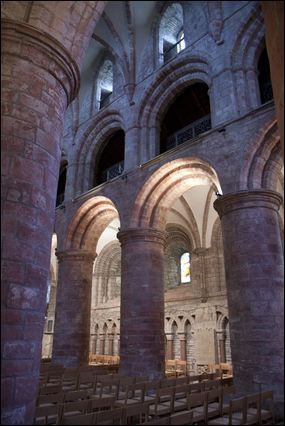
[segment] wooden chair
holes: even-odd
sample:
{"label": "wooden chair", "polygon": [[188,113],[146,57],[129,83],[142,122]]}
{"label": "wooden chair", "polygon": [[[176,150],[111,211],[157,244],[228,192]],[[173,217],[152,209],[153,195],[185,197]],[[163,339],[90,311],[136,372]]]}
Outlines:
{"label": "wooden chair", "polygon": [[100,387],[96,386],[96,396],[97,394],[101,397],[112,396],[116,396],[117,398],[120,379],[121,378],[113,377],[108,377],[108,375],[104,376],[101,376],[101,382],[99,386]]}
{"label": "wooden chair", "polygon": [[64,401],[64,394],[63,392],[59,392],[61,393],[43,395],[39,395],[37,401],[37,406],[47,406],[65,402]]}
{"label": "wooden chair", "polygon": [[165,363],[165,371],[166,377],[176,377],[176,360],[166,360]]}
{"label": "wooden chair", "polygon": [[140,403],[144,403],[145,391],[145,383],[141,382],[143,383],[139,383],[129,384],[127,387],[123,398],[117,400],[115,404],[118,407],[123,407],[131,405]]}
{"label": "wooden chair", "polygon": [[207,391],[206,404],[206,425],[208,421],[208,419],[209,419],[222,416],[223,412],[222,407],[223,409],[223,399],[222,388],[220,387],[221,388],[212,389],[209,391]]}
{"label": "wooden chair", "polygon": [[91,390],[95,389],[95,385],[96,377],[92,371],[84,371],[79,373],[77,387],[78,390]]}
{"label": "wooden chair", "polygon": [[205,382],[202,382],[198,383],[190,383],[189,390],[190,393],[199,393],[204,391],[205,387]]}
{"label": "wooden chair", "polygon": [[37,425],[59,425],[61,421],[62,413],[62,404],[52,404],[54,405],[40,406],[36,407],[35,419],[34,424]]}
{"label": "wooden chair", "polygon": [[151,425],[153,426],[168,425],[170,424],[170,416],[165,416],[167,417],[163,417],[150,420],[143,423],[138,423],[141,425],[149,426]]}
{"label": "wooden chair", "polygon": [[134,404],[131,404],[127,405],[123,408],[123,412],[122,423],[127,425],[130,424],[139,424],[144,422],[148,420],[149,410],[149,405],[146,403],[138,403]]}
{"label": "wooden chair", "polygon": [[190,411],[172,414],[170,417],[170,425],[193,425],[193,411],[190,410]]}
{"label": "wooden chair", "polygon": [[156,380],[153,380],[145,383],[145,387],[144,402],[151,404],[153,404],[155,401],[155,396],[160,385],[160,381]]}
{"label": "wooden chair", "polygon": [[122,408],[115,408],[111,410],[101,411],[94,413],[93,424],[94,425],[122,425],[123,412]]}
{"label": "wooden chair", "polygon": [[127,390],[129,385],[131,385],[135,382],[135,378],[133,377],[122,377],[119,381],[119,385],[118,385],[116,398],[117,400],[124,399],[125,399]]}
{"label": "wooden chair", "polygon": [[204,386],[205,391],[206,391],[217,388],[222,387],[222,380],[220,379],[212,379],[214,380],[209,380],[204,382],[205,388]]}
{"label": "wooden chair", "polygon": [[189,375],[188,383],[199,383],[200,381],[200,375]]}
{"label": "wooden chair", "polygon": [[246,400],[247,420],[247,425],[258,424],[259,424],[260,420],[261,412],[260,402],[261,403],[260,393],[256,393],[254,394],[246,395]]}
{"label": "wooden chair", "polygon": [[158,388],[156,394],[154,404],[150,404],[149,407],[149,415],[154,417],[156,418],[158,417],[172,414],[174,411],[174,391],[175,393],[174,387],[167,387],[165,388]]}
{"label": "wooden chair", "polygon": [[175,373],[176,371],[176,377],[182,376],[186,376],[186,361],[182,360],[176,360]]}
{"label": "wooden chair", "polygon": [[48,383],[41,387],[40,387],[39,391],[40,395],[57,394],[61,392],[62,392],[62,388],[61,384],[50,384]]}
{"label": "wooden chair", "polygon": [[87,390],[78,390],[76,391],[65,392],[64,395],[64,403],[67,402],[72,402],[76,401],[85,400],[89,398],[89,395]]}
{"label": "wooden chair", "polygon": [[62,419],[62,423],[60,424],[67,425],[79,425],[77,426],[86,425],[93,425],[95,420],[94,416],[96,415],[94,413],[90,413],[88,414],[81,415],[75,416],[69,416]]}
{"label": "wooden chair", "polygon": [[62,410],[61,414],[62,416],[61,420],[62,422],[65,417],[71,416],[88,414],[90,401],[87,399],[88,400],[83,400],[79,401],[69,402],[62,404]]}
{"label": "wooden chair", "polygon": [[77,389],[78,379],[78,371],[74,371],[72,372],[64,372],[62,376],[62,387],[63,391],[75,390]]}
{"label": "wooden chair", "polygon": [[205,392],[196,392],[192,393],[188,393],[187,400],[187,406],[188,410],[186,411],[193,411],[193,422],[195,423],[202,422],[206,425],[207,411],[207,393]]}
{"label": "wooden chair", "polygon": [[243,397],[239,398],[230,400],[229,409],[229,413],[222,416],[209,421],[208,420],[208,425],[246,425],[247,418],[246,401],[246,397]]}
{"label": "wooden chair", "polygon": [[260,403],[261,407],[260,416],[260,424],[262,424],[262,422],[271,422],[268,424],[275,424],[275,418],[274,399],[274,395],[273,391],[262,391],[260,395]]}
{"label": "wooden chair", "polygon": [[182,385],[177,385],[174,388],[174,412],[178,411],[187,410],[188,406],[187,404],[188,398],[187,400],[190,387],[190,385],[186,384]]}
{"label": "wooden chair", "polygon": [[116,398],[115,396],[111,397],[99,397],[95,396],[90,398],[89,403],[88,411],[93,412],[95,412],[103,410],[110,410],[115,408],[115,404]]}

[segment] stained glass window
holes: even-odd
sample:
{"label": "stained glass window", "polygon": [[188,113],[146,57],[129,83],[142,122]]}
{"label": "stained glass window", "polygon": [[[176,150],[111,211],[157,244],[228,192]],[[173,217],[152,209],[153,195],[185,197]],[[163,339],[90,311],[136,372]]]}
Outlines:
{"label": "stained glass window", "polygon": [[187,283],[191,282],[190,263],[190,253],[186,252],[181,256],[180,260],[181,274],[181,283]]}

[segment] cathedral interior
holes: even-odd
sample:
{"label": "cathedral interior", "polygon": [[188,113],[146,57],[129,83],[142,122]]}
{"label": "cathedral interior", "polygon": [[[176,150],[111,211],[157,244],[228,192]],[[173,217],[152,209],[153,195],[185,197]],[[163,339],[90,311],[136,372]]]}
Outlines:
{"label": "cathedral interior", "polygon": [[[1,348],[2,424],[80,424],[65,419],[63,403],[59,420],[38,415],[39,397],[48,388],[42,379],[47,368],[61,368],[61,376],[85,368],[96,378],[95,369],[105,367],[119,376],[157,382],[180,376],[171,366],[180,364],[187,380],[212,373],[226,365],[237,397],[272,391],[275,420],[282,423],[284,404],[284,127],[283,109],[284,83],[284,3],[279,1],[2,1],[1,6],[1,99],[2,103],[1,150],[1,258]],[[171,423],[172,412],[156,423],[150,406],[142,424],[192,424],[196,423]],[[266,424],[259,410],[259,418],[247,424]],[[102,424],[97,417],[84,424]],[[222,424],[208,419],[201,424]]]}

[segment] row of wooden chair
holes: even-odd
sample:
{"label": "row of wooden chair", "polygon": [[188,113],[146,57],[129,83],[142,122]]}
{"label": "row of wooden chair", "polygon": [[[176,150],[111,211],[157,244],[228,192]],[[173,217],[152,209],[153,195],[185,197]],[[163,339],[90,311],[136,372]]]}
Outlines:
{"label": "row of wooden chair", "polygon": [[120,360],[120,357],[117,355],[104,355],[94,354],[90,354],[89,357],[89,363],[96,363],[105,365],[114,364],[119,364]]}
{"label": "row of wooden chair", "polygon": [[[245,396],[235,399],[230,399],[228,403],[224,403],[224,392],[222,388],[200,393],[186,393],[186,397],[175,398],[173,389],[167,388],[162,388],[156,397],[154,403],[146,402],[139,402],[117,406],[114,398],[92,398],[85,400],[55,404],[38,408],[35,424],[106,424],[111,425],[132,424],[157,425],[161,424],[180,425],[188,425],[199,423],[213,425],[223,425],[231,424],[242,425],[263,424],[267,422],[274,425],[273,393],[269,391]],[[262,403],[268,403],[268,400],[272,404],[266,410]],[[184,393],[185,389],[176,389],[175,394]],[[233,390],[227,389],[228,395]],[[165,396],[172,399],[164,400]]]}

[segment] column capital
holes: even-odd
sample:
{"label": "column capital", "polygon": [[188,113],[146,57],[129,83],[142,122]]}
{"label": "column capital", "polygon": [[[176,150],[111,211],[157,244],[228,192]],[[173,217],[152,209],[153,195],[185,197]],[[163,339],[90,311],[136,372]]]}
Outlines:
{"label": "column capital", "polygon": [[79,90],[80,76],[79,67],[67,49],[55,38],[49,34],[26,23],[20,22],[5,18],[1,20],[1,37],[2,41],[1,50],[2,54],[14,55],[22,59],[26,59],[35,65],[43,69],[54,77],[60,84],[66,95],[68,104],[75,98]]}
{"label": "column capital", "polygon": [[79,250],[72,249],[70,250],[60,251],[56,250],[56,253],[55,253],[57,257],[59,262],[64,261],[88,261],[93,262],[97,256],[96,252],[95,254],[87,250]]}
{"label": "column capital", "polygon": [[165,246],[167,233],[159,230],[149,228],[143,229],[145,228],[131,228],[118,232],[117,237],[122,245],[131,243],[144,242],[150,242],[160,244]]}
{"label": "column capital", "polygon": [[237,210],[249,208],[259,208],[257,207],[268,208],[278,212],[282,199],[281,195],[275,191],[259,189],[254,190],[245,190],[234,193],[223,195],[216,199],[213,205],[215,209],[218,213],[220,218],[221,218],[228,213]]}

